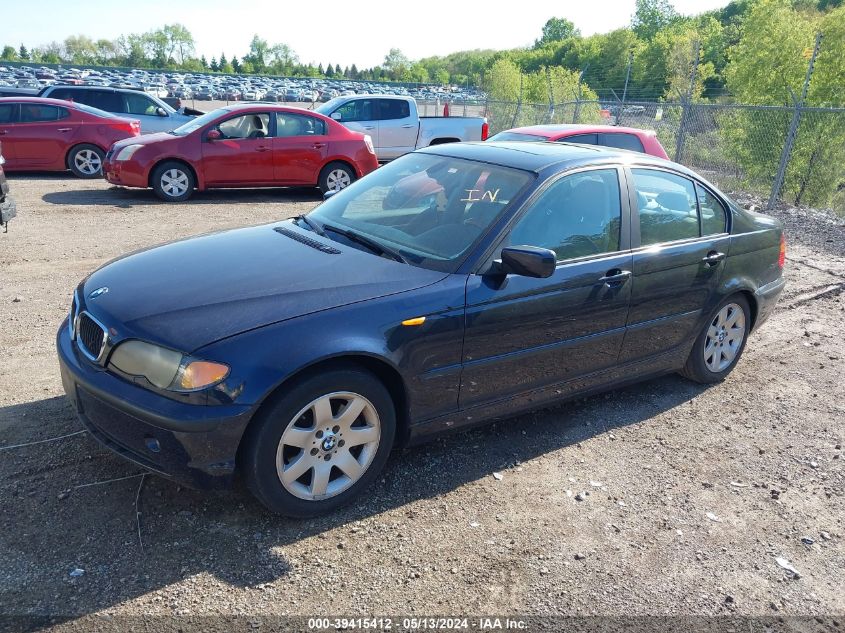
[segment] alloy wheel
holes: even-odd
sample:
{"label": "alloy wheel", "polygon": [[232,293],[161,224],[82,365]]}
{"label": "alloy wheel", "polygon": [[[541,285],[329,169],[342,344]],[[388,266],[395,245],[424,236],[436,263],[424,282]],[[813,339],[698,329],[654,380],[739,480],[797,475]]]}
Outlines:
{"label": "alloy wheel", "polygon": [[74,164],[78,171],[88,176],[92,176],[100,172],[102,167],[102,161],[99,155],[94,151],[90,149],[82,149],[74,154]]}
{"label": "alloy wheel", "polygon": [[711,372],[720,373],[729,367],[734,361],[742,345],[746,332],[746,321],[743,309],[737,303],[731,303],[726,305],[716,314],[708,328],[704,341],[703,351],[705,364]]}
{"label": "alloy wheel", "polygon": [[276,467],[279,480],[287,491],[298,498],[313,501],[330,498],[348,489],[360,479],[372,462],[377,452],[381,436],[380,420],[376,409],[367,398],[352,392],[335,392],[318,397],[300,410],[287,426],[277,448]]}

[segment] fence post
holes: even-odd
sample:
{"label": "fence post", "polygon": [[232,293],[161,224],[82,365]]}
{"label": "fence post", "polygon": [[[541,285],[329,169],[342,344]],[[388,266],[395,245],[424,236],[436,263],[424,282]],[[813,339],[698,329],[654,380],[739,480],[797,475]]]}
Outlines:
{"label": "fence post", "polygon": [[578,123],[580,111],[582,91],[582,80],[585,73],[589,65],[588,63],[580,73],[579,73],[577,85],[576,101],[574,110],[572,124]]}
{"label": "fence post", "polygon": [[809,62],[800,100],[797,99],[790,88],[790,94],[793,101],[794,109],[793,116],[780,159],[778,169],[766,209],[772,209],[780,195],[789,161],[794,144],[804,104],[813,72],[816,59],[820,50],[821,41],[823,36],[822,32],[817,32],[814,49]]}
{"label": "fence post", "polygon": [[517,106],[510,128],[516,127],[516,122],[518,119],[521,112],[522,105],[523,85],[523,76],[520,72],[520,85]]}
{"label": "fence post", "polygon": [[553,123],[554,119],[555,110],[554,99],[553,87],[550,68],[548,66],[546,69],[547,80],[548,84],[549,100],[548,123]]}
{"label": "fence post", "polygon": [[685,97],[681,96],[682,114],[676,144],[674,161],[680,163],[682,158],[688,121],[691,100],[694,91],[700,57],[700,43],[695,40],[693,51],[693,64],[690,76],[690,81],[687,93]]}

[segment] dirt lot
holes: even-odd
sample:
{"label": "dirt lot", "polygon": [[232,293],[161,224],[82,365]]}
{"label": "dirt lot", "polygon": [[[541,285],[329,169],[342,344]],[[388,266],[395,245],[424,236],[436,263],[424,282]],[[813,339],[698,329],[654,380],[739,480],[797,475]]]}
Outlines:
{"label": "dirt lot", "polygon": [[[149,475],[100,448],[81,428],[62,392],[52,340],[78,280],[103,262],[129,250],[201,232],[274,220],[307,210],[319,201],[315,191],[224,192],[198,195],[191,203],[177,206],[160,203],[150,193],[126,191],[63,176],[17,176],[10,180],[20,213],[0,242],[0,612],[70,619],[61,629],[103,627],[133,615],[244,616],[252,629],[260,629],[260,618],[277,615],[454,614],[819,616],[825,627],[845,612],[845,480],[841,445],[845,431],[845,293],[845,225],[824,215],[780,210],[789,227],[788,285],[777,313],[750,341],[741,363],[725,383],[708,389],[671,376],[447,438],[394,456],[383,479],[362,503],[317,521],[292,521],[271,516],[243,492],[201,494]],[[789,559],[800,579],[779,566],[776,557]],[[6,620],[8,627],[33,628],[30,620]],[[17,445],[71,434],[67,438],[21,447]]]}

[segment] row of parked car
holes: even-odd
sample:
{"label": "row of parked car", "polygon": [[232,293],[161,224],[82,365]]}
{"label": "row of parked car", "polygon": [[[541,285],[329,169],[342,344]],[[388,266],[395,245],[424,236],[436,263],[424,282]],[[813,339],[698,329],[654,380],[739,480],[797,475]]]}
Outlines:
{"label": "row of parked car", "polygon": [[63,84],[135,89],[162,98],[209,100],[258,100],[282,102],[324,102],[336,97],[354,94],[390,94],[413,97],[419,100],[457,101],[470,104],[482,102],[485,95],[474,88],[455,86],[430,86],[406,87],[378,82],[315,78],[285,78],[234,74],[161,72],[136,69],[129,71],[114,69],[62,69],[0,66],[0,88],[9,87],[38,90],[48,85]]}

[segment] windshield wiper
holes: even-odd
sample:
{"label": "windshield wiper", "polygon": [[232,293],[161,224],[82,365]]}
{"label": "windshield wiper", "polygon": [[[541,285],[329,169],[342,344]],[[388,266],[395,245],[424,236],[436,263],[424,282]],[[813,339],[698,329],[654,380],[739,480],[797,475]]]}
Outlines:
{"label": "windshield wiper", "polygon": [[308,216],[303,214],[294,217],[294,220],[301,221],[308,225],[314,232],[321,236],[325,237],[325,232],[322,226],[315,221],[307,217]]}
{"label": "windshield wiper", "polygon": [[324,224],[323,228],[339,234],[370,249],[372,251],[381,256],[386,256],[402,263],[409,264],[408,260],[398,252],[385,246],[374,240],[356,232],[326,224]]}

